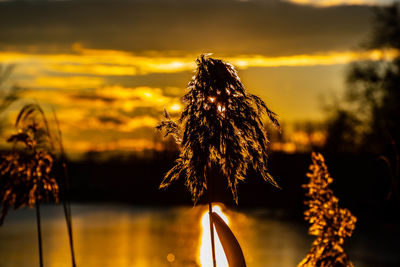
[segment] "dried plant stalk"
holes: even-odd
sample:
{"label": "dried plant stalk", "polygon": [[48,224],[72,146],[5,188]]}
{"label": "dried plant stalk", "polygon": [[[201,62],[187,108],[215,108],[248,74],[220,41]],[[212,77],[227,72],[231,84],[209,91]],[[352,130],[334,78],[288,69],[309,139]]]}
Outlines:
{"label": "dried plant stalk", "polygon": [[[15,125],[19,132],[9,137],[7,141],[13,143],[14,147],[12,151],[2,156],[2,160],[0,164],[0,200],[2,204],[2,208],[0,218],[0,225],[2,224],[10,207],[17,209],[25,206],[32,207],[36,207],[37,222],[38,230],[39,254],[40,266],[43,266],[41,229],[40,224],[40,210],[39,206],[41,202],[53,202],[57,203],[62,197],[68,231],[72,262],[72,266],[76,266],[72,235],[72,227],[70,205],[68,197],[69,182],[66,170],[65,158],[58,121],[54,112],[58,133],[58,142],[60,149],[60,159],[57,158],[55,151],[54,141],[51,135],[46,117],[41,107],[37,104],[27,104],[21,110],[17,117]],[[57,178],[55,174],[59,164],[64,170],[64,177],[59,176]],[[59,187],[61,186],[61,193]]]}
{"label": "dried plant stalk", "polygon": [[352,263],[349,259],[343,248],[344,240],[352,235],[355,228],[356,218],[350,211],[339,207],[337,198],[329,187],[333,180],[329,173],[323,156],[319,153],[312,152],[312,163],[310,166],[310,173],[306,174],[310,179],[308,184],[302,186],[308,190],[306,194],[308,200],[304,202],[308,207],[304,214],[306,219],[311,225],[309,229],[309,234],[316,236],[310,251],[303,260],[299,263],[298,267],[353,267]]}
{"label": "dried plant stalk", "polygon": [[[9,137],[7,141],[14,143],[14,150],[4,155],[0,166],[0,199],[2,204],[2,208],[0,220],[0,225],[2,224],[9,208],[13,206],[16,209],[25,206],[33,207],[37,202],[48,201],[58,202],[59,198],[59,190],[58,183],[55,177],[53,167],[55,159],[48,149],[50,137],[47,124],[42,109],[37,105],[31,104],[24,106],[18,116],[16,122],[18,133]],[[19,145],[23,145],[22,149],[16,146]],[[36,118],[40,115],[39,120]]]}
{"label": "dried plant stalk", "polygon": [[276,127],[280,127],[275,113],[270,110],[260,98],[247,92],[244,87],[233,66],[221,60],[202,55],[197,59],[197,71],[188,85],[188,90],[182,99],[185,105],[178,122],[173,122],[166,111],[165,118],[156,128],[164,129],[167,135],[171,134],[180,146],[180,154],[173,167],[165,176],[159,188],[165,188],[182,176],[186,177],[186,185],[191,193],[195,204],[203,194],[210,182],[210,173],[221,173],[226,177],[228,185],[236,202],[238,201],[237,188],[238,182],[244,179],[249,167],[253,167],[258,174],[265,180],[276,186],[278,185],[266,170],[268,141],[262,117],[265,113]]}

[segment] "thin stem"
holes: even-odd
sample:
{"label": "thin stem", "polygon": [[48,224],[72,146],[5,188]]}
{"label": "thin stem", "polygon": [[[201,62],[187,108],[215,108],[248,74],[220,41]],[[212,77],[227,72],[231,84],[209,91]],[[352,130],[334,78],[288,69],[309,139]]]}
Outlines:
{"label": "thin stem", "polygon": [[75,255],[74,250],[73,237],[72,232],[73,234],[72,227],[71,216],[70,205],[69,201],[64,201],[63,205],[64,209],[65,216],[66,220],[67,228],[68,232],[70,249],[71,253],[72,266],[75,267],[76,267]]}
{"label": "thin stem", "polygon": [[63,206],[68,232],[70,249],[71,253],[72,267],[76,267],[75,255],[74,250],[73,238],[72,223],[72,219],[70,203],[70,194],[69,196],[70,188],[70,181],[65,161],[65,153],[63,144],[62,139],[62,134],[57,116],[55,111],[53,108],[53,113],[55,121],[57,126],[59,146],[60,146],[61,160],[62,165],[64,173],[64,187]]}
{"label": "thin stem", "polygon": [[212,193],[211,188],[212,190],[211,182],[211,178],[209,175],[208,180],[208,190],[207,188],[208,193],[208,197],[209,215],[210,232],[211,240],[212,257],[213,263],[213,267],[217,267],[216,260],[215,249],[214,230],[213,223],[211,215],[212,215]]}
{"label": "thin stem", "polygon": [[70,205],[69,194],[69,178],[66,167],[64,161],[63,164],[65,183],[64,191],[63,204],[64,211],[67,227],[68,232],[70,249],[71,253],[72,267],[76,267],[75,255],[74,250],[73,238],[72,223],[71,209]]}
{"label": "thin stem", "polygon": [[43,267],[43,258],[42,245],[41,228],[40,212],[40,208],[38,200],[36,202],[36,209],[37,227],[38,238],[39,252],[39,259],[40,267]]}
{"label": "thin stem", "polygon": [[213,203],[209,202],[209,214],[210,226],[211,244],[212,251],[213,267],[216,267],[216,261],[215,248],[214,231],[213,222],[211,217],[212,209],[212,204]]}

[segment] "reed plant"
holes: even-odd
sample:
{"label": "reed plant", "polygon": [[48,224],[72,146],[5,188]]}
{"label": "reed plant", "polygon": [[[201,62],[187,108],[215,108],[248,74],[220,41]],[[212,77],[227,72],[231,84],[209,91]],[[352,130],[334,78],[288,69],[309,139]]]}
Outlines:
{"label": "reed plant", "polygon": [[340,208],[338,204],[339,200],[329,187],[333,180],[329,173],[322,154],[312,152],[312,163],[310,166],[310,172],[306,174],[310,182],[302,186],[307,190],[306,195],[308,199],[304,203],[309,207],[304,213],[305,219],[311,224],[309,230],[310,235],[316,236],[309,253],[305,257],[298,265],[298,267],[352,267],[354,266],[345,252],[343,247],[345,239],[351,236],[355,228],[356,218],[348,209]]}
{"label": "reed plant", "polygon": [[25,90],[20,86],[16,85],[6,86],[9,81],[10,77],[13,72],[15,68],[15,65],[1,65],[0,63],[0,113],[1,113],[5,110],[14,102],[19,99],[21,92]]}
{"label": "reed plant", "polygon": [[[66,171],[65,160],[60,161],[55,154],[55,141],[49,129],[49,125],[44,112],[38,104],[27,104],[22,108],[17,117],[15,124],[17,129],[17,133],[10,136],[6,141],[13,144],[12,150],[3,156],[0,166],[0,198],[2,205],[0,220],[0,225],[3,223],[9,209],[10,208],[18,209],[25,206],[36,208],[36,212],[39,252],[39,262],[41,267],[43,266],[43,259],[41,227],[40,204],[46,202],[59,202],[62,195],[69,236],[72,259],[72,265],[76,267],[72,238],[72,228],[70,211],[66,188],[66,173],[63,175],[57,175],[57,165],[61,164],[62,168]],[[57,131],[59,135],[58,140],[59,144],[62,148],[61,135],[61,131]],[[60,184],[63,190],[60,191]]]}
{"label": "reed plant", "polygon": [[[196,60],[197,66],[195,74],[188,85],[187,92],[182,99],[185,106],[179,118],[176,122],[171,119],[166,110],[164,115],[165,119],[156,127],[165,131],[166,135],[172,135],[175,139],[180,148],[180,153],[175,165],[165,176],[159,188],[168,187],[173,181],[185,176],[185,184],[191,193],[193,202],[197,203],[206,190],[208,194],[209,213],[212,214],[212,190],[214,179],[220,178],[220,174],[225,177],[236,204],[238,200],[237,188],[239,181],[244,181],[249,168],[253,169],[266,181],[278,187],[272,176],[268,173],[266,165],[267,161],[268,137],[263,123],[264,113],[276,127],[280,129],[276,114],[270,110],[261,98],[247,92],[236,71],[232,65],[221,60],[212,58],[207,55],[202,55]],[[215,259],[213,229],[210,215],[211,240],[212,244],[214,266],[216,266]]]}

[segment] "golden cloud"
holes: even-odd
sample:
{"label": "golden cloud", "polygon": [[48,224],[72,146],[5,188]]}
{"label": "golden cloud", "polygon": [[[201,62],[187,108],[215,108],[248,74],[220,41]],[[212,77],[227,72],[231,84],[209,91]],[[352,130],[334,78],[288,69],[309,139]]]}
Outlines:
{"label": "golden cloud", "polygon": [[[22,69],[33,71],[36,75],[41,74],[39,78],[35,78],[32,82],[32,86],[36,87],[73,88],[95,87],[101,85],[103,81],[100,76],[128,76],[143,75],[153,73],[174,73],[186,71],[193,71],[195,68],[194,55],[176,56],[167,56],[155,55],[143,56],[137,55],[127,52],[111,50],[99,50],[78,48],[75,54],[31,54],[16,52],[0,52],[0,62],[5,63],[13,63],[22,66]],[[268,57],[261,55],[246,55],[240,56],[228,57],[225,59],[240,69],[252,67],[308,66],[345,64],[357,60],[391,60],[398,54],[398,50],[374,50],[372,51],[359,52],[351,51],[333,51],[325,53],[305,54],[280,57]],[[48,73],[52,73],[51,77],[47,77]],[[71,77],[67,75],[76,75]]]}
{"label": "golden cloud", "polygon": [[[118,149],[135,151],[145,149],[155,148],[157,144],[152,140],[153,134],[149,129],[153,129],[162,115],[162,109],[167,108],[173,115],[182,110],[182,105],[178,96],[185,89],[176,87],[161,88],[144,86],[132,87],[125,87],[118,84],[108,85],[105,76],[131,76],[154,73],[174,73],[186,71],[193,71],[195,67],[195,55],[173,56],[165,56],[149,53],[145,55],[137,55],[122,51],[85,49],[76,44],[73,54],[33,54],[18,52],[0,52],[0,63],[17,63],[16,74],[21,77],[22,84],[30,89],[23,92],[23,97],[36,100],[41,103],[54,108],[57,112],[66,141],[66,145],[70,150],[81,151],[95,150],[100,151]],[[398,55],[398,51],[392,50],[376,50],[363,52],[348,51],[297,55],[281,57],[268,57],[260,55],[248,55],[228,57],[225,59],[240,69],[254,67],[307,66],[345,64],[357,60],[390,60]],[[136,138],[127,138],[127,135],[141,129],[147,129],[147,139],[140,136]],[[96,138],[88,137],[87,132],[96,131]]]}
{"label": "golden cloud", "polygon": [[286,0],[289,2],[296,3],[294,4],[311,5],[320,6],[324,7],[342,5],[378,5],[391,4],[392,1],[372,0]]}

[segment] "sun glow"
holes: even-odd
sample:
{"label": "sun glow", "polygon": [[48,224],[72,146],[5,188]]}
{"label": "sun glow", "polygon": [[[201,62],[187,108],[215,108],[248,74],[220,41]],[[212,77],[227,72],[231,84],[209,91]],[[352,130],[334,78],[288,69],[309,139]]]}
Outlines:
{"label": "sun glow", "polygon": [[[70,78],[64,75],[73,76],[72,86],[81,85],[74,83],[80,79],[91,79],[89,86],[96,85],[102,82],[102,77],[107,76],[130,76],[145,75],[159,73],[176,73],[188,71],[192,71],[195,66],[194,59],[199,53],[187,54],[182,54],[178,56],[158,55],[143,55],[115,50],[103,50],[87,49],[81,48],[65,54],[40,54],[20,52],[4,51],[0,52],[0,62],[7,64],[18,64],[18,70],[25,75],[30,74],[29,87],[35,87],[52,86],[59,87],[61,81],[70,82]],[[239,55],[227,57],[227,60],[240,69],[244,69],[253,67],[307,66],[345,64],[358,60],[391,60],[399,54],[399,51],[394,49],[386,49],[384,50],[356,51],[329,51],[322,53],[302,54],[298,54],[287,56],[278,56],[272,57],[259,54]],[[39,77],[45,77],[46,80],[32,81],[32,77]],[[51,73],[53,77],[47,77]],[[67,87],[71,87],[70,83]]]}
{"label": "sun glow", "polygon": [[172,104],[169,108],[169,110],[173,112],[177,112],[181,110],[182,108],[182,107],[179,103],[176,103]]}
{"label": "sun glow", "polygon": [[[204,213],[201,219],[202,230],[200,246],[199,257],[201,267],[212,267],[212,260],[211,243],[210,232],[209,215],[208,211]],[[229,266],[223,249],[215,229],[214,227],[215,248],[217,265],[219,267],[227,267]],[[213,206],[213,211],[216,212],[229,226],[229,221],[226,215],[222,211],[221,206],[215,205],[217,206]]]}

